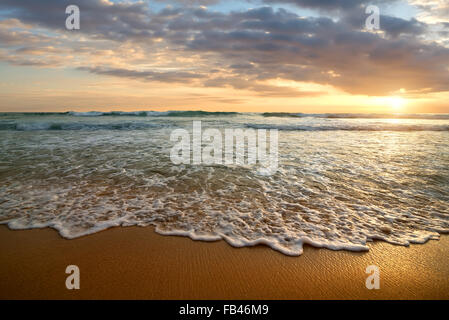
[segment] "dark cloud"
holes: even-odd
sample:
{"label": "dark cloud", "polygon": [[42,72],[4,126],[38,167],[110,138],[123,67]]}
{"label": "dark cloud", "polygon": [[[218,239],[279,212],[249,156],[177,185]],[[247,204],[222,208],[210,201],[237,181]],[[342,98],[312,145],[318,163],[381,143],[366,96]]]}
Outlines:
{"label": "dark cloud", "polygon": [[[447,67],[449,59],[449,49],[424,39],[428,26],[414,19],[408,20],[382,15],[381,20],[382,35],[363,31],[365,14],[359,5],[364,4],[363,0],[343,1],[276,1],[281,2],[292,2],[305,7],[328,8],[334,9],[352,7],[340,15],[338,20],[327,17],[301,17],[291,11],[266,7],[227,13],[209,11],[203,8],[185,7],[168,7],[158,12],[151,12],[145,3],[109,3],[97,0],[78,0],[82,18],[80,33],[85,35],[92,44],[108,41],[118,43],[127,42],[149,53],[162,49],[168,51],[174,59],[194,57],[201,63],[183,66],[183,70],[194,67],[194,71],[177,71],[164,72],[135,68],[113,68],[105,60],[103,65],[81,67],[82,70],[97,74],[153,81],[174,82],[194,82],[206,86],[230,86],[241,89],[248,89],[269,95],[299,96],[313,94],[292,89],[260,85],[261,81],[275,79],[302,81],[334,86],[351,93],[377,95],[389,94],[403,87],[408,91],[430,88],[429,92],[449,90],[449,76]],[[25,0],[21,1],[3,0],[0,4],[0,9],[8,8],[9,15],[26,23],[35,24],[64,33],[65,9],[65,1],[50,0],[42,1]]]}
{"label": "dark cloud", "polygon": [[148,5],[143,2],[119,2],[119,3],[97,0],[28,0],[2,0],[0,3],[0,10],[4,9],[6,16],[17,18],[26,23],[31,23],[50,28],[56,30],[69,31],[65,29],[65,21],[67,17],[65,10],[67,6],[75,4],[79,7],[81,14],[81,31],[100,38],[113,38],[117,40],[123,41],[130,37],[134,38],[139,37],[139,38],[152,37],[157,30],[156,28],[150,28],[150,22]]}
{"label": "dark cloud", "polygon": [[426,24],[422,23],[415,19],[407,20],[395,17],[388,16],[384,15],[381,15],[380,20],[382,22],[381,26],[381,30],[385,31],[386,33],[395,37],[402,34],[407,34],[417,36],[423,34],[427,30]]}
{"label": "dark cloud", "polygon": [[[380,30],[384,31],[388,35],[394,37],[401,35],[409,35],[418,36],[424,34],[428,29],[426,24],[421,22],[414,18],[407,20],[400,18],[381,14],[379,18],[380,26]],[[343,22],[348,23],[350,27],[356,30],[358,29],[360,30],[364,28],[365,24],[365,20],[367,16],[364,12],[364,8],[360,9],[356,9],[343,13],[341,18]]]}
{"label": "dark cloud", "polygon": [[[208,5],[215,4],[221,1],[222,0],[172,0],[171,2],[180,4],[185,5]],[[167,0],[155,0],[155,1],[163,3],[167,3]]]}
{"label": "dark cloud", "polygon": [[[407,22],[401,19],[386,19],[386,33],[395,36],[394,38],[383,37],[351,26],[346,19],[336,22],[329,18],[300,18],[284,10],[275,11],[270,8],[261,8],[242,13],[236,13],[229,16],[236,28],[213,30],[203,30],[185,43],[189,49],[200,52],[215,52],[238,65],[252,63],[253,68],[233,68],[238,79],[246,77],[252,80],[261,80],[279,78],[301,81],[311,81],[323,84],[331,84],[352,93],[375,94],[386,94],[399,89],[415,90],[424,87],[437,91],[448,89],[449,77],[447,69],[441,68],[449,58],[449,49],[433,44],[424,44],[414,37],[400,38],[400,34],[411,34],[415,28],[420,32],[424,32],[424,27],[414,20]],[[230,81],[235,87],[237,82]]]}
{"label": "dark cloud", "polygon": [[186,72],[172,71],[166,72],[144,71],[124,69],[115,68],[93,67],[79,67],[78,70],[87,71],[95,74],[112,76],[130,78],[144,80],[149,81],[172,82],[189,82],[195,79],[199,79],[204,77],[204,75],[192,72]]}
{"label": "dark cloud", "polygon": [[398,0],[262,0],[268,4],[278,4],[282,3],[287,4],[292,4],[304,8],[317,9],[326,11],[331,10],[351,10],[356,8],[365,7],[368,5],[376,5],[386,3],[392,3]]}

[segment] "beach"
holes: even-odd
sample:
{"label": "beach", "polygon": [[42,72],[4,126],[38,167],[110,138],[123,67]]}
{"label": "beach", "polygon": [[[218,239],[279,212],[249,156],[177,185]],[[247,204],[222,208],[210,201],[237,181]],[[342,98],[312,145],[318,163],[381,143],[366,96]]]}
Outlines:
{"label": "beach", "polygon": [[[201,111],[149,112],[134,113],[1,113],[0,190],[0,299],[387,299],[449,299],[449,213],[448,209],[449,157],[449,115],[403,115],[391,120],[382,115],[339,114],[270,114],[206,112]],[[81,275],[81,290],[66,290],[66,271],[68,265],[78,265]],[[373,265],[380,269],[380,290],[366,289],[366,268]],[[262,140],[257,162],[250,162],[250,142]],[[215,160],[199,162],[200,154],[212,146]],[[226,132],[236,135],[235,149],[226,147]],[[211,131],[217,141],[225,141],[224,147],[209,144]],[[266,167],[263,158],[274,159]]]}
{"label": "beach", "polygon": [[[302,256],[289,257],[266,246],[235,248],[222,241],[210,242],[194,241],[186,237],[164,236],[155,233],[152,227],[138,227],[116,228],[71,240],[63,239],[53,229],[10,230],[5,226],[0,226],[0,299],[449,299],[449,236],[443,234],[439,241],[432,240],[423,245],[397,246],[381,241],[370,243],[368,252],[335,251],[305,246]],[[364,271],[368,265],[377,265],[380,270],[380,290],[369,290],[364,286],[367,275]],[[80,290],[68,290],[65,286],[66,277],[65,270],[68,265],[77,265],[80,270]]]}
{"label": "beach", "polygon": [[333,250],[343,249],[355,251],[368,249],[366,242],[374,239],[405,246],[411,243],[423,243],[449,231],[448,189],[449,177],[449,115],[402,115],[390,120],[385,115],[351,114],[276,114],[187,111],[165,112],[103,112],[32,113],[0,113],[1,148],[0,155],[0,224],[6,224],[12,229],[54,228],[63,238],[73,239],[118,226],[152,226],[165,235],[187,236],[197,240],[224,240],[237,247],[263,243],[286,255],[301,255],[304,243]]}
{"label": "beach", "polygon": [[[79,0],[70,5],[61,1],[2,1],[0,10],[0,299],[51,299],[270,300],[449,299],[449,8],[445,0],[432,1],[431,6],[417,0],[385,1],[236,0],[191,1]],[[257,307],[230,313],[238,316],[261,314]],[[187,307],[178,315],[196,316]]]}

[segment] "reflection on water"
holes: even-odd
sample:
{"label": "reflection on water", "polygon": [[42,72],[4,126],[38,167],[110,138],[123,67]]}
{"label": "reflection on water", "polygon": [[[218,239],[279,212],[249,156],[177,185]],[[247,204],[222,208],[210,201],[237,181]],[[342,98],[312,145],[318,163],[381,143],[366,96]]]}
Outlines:
{"label": "reflection on water", "polygon": [[211,240],[224,239],[236,247],[264,243],[287,254],[301,254],[303,243],[335,249],[366,250],[366,240],[379,239],[402,245],[438,238],[439,233],[449,231],[449,119],[367,119],[308,117],[268,117],[254,114],[202,115],[203,126],[217,128],[260,127],[279,128],[279,170],[274,176],[262,176],[250,167],[173,165],[170,160],[170,132],[175,128],[191,129],[192,121],[198,117],[149,116],[109,116],[79,117],[72,115],[27,116],[21,115],[0,115],[0,220],[13,228],[54,227],[65,237],[72,238],[120,225],[155,225],[159,233],[187,235],[195,239]]}

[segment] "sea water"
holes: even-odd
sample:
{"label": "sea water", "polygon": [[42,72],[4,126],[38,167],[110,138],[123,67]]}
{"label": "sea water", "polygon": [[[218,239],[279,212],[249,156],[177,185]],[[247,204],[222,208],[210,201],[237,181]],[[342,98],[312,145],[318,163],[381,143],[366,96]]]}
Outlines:
{"label": "sea water", "polygon": [[[72,239],[117,226],[154,226],[159,234],[184,235],[193,239],[211,241],[222,239],[236,247],[264,244],[287,255],[301,255],[304,243],[330,249],[367,250],[367,242],[377,239],[400,245],[425,242],[449,231],[449,114],[405,115],[337,114],[219,113],[196,111],[182,111],[170,112],[141,111],[131,112],[0,113],[0,222],[13,229],[53,227],[65,238]],[[204,128],[233,129],[278,129],[278,168],[274,175],[262,175],[250,165],[211,165],[175,164],[170,161],[170,151],[173,145],[169,135],[177,128],[191,130],[193,121],[200,120]]]}

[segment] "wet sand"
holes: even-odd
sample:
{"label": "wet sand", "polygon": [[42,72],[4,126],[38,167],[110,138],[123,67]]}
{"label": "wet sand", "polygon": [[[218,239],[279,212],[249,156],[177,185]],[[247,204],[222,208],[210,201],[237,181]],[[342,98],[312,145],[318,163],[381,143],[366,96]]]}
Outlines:
{"label": "wet sand", "polygon": [[[302,257],[288,257],[265,246],[234,248],[222,241],[208,243],[190,240],[189,238],[157,235],[151,227],[115,228],[73,240],[62,239],[55,230],[45,229],[13,231],[2,225],[0,229],[0,299],[7,299],[449,299],[449,235],[443,235],[440,240],[407,247],[396,246],[383,242],[371,243],[369,252],[334,251],[306,246]],[[73,264],[80,268],[80,290],[67,290],[65,286],[65,268]],[[377,265],[380,269],[380,290],[368,290],[365,286],[367,265]]]}

